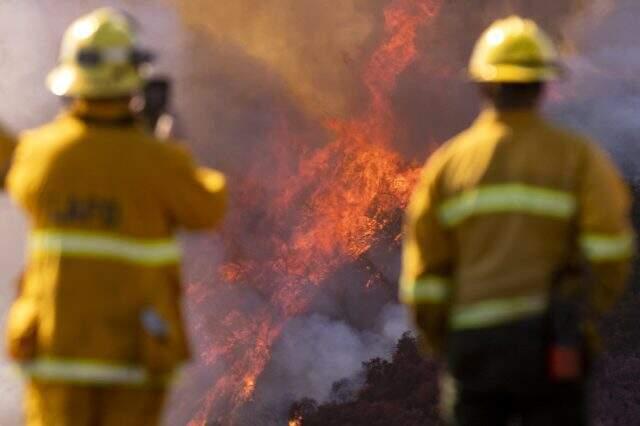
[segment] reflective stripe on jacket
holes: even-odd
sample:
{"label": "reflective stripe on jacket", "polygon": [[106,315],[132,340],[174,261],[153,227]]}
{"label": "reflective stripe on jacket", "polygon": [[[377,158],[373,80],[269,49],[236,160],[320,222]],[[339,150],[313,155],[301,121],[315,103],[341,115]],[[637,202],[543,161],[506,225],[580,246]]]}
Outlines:
{"label": "reflective stripe on jacket", "polygon": [[31,234],[28,243],[28,252],[31,258],[49,255],[53,253],[68,257],[73,257],[101,259],[112,259],[132,264],[148,266],[174,265],[180,263],[180,245],[173,239],[135,239],[100,233],[46,230],[41,230]]}
{"label": "reflective stripe on jacket", "polygon": [[467,130],[434,153],[427,164],[407,210],[400,289],[400,299],[414,310],[419,327],[436,342],[443,337],[432,334],[445,332],[439,322],[457,330],[490,326],[537,314],[545,310],[552,280],[563,266],[579,251],[591,263],[599,279],[591,299],[597,312],[607,311],[622,293],[633,249],[633,238],[630,222],[630,196],[615,167],[601,150],[581,137],[550,124],[533,111],[499,112],[488,110]]}
{"label": "reflective stripe on jacket", "polygon": [[117,363],[111,363],[100,360],[72,359],[39,358],[19,364],[20,373],[43,382],[63,382],[79,384],[97,384],[101,385],[116,384],[130,386],[144,386],[150,383],[162,385],[169,383],[180,377],[180,368],[166,375],[152,377],[146,366]]}
{"label": "reflective stripe on jacket", "polygon": [[69,382],[83,384],[112,384],[141,385],[148,381],[148,375],[146,370],[142,366],[137,365],[112,364],[102,361],[56,359],[52,359],[42,358],[21,364],[21,371],[28,376],[35,378],[42,381],[56,381]]}

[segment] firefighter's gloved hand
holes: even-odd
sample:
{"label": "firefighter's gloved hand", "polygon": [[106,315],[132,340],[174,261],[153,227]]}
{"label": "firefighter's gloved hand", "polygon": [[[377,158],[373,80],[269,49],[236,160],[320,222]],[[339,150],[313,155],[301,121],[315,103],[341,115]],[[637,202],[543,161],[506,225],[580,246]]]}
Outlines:
{"label": "firefighter's gloved hand", "polygon": [[170,374],[176,365],[176,359],[171,330],[168,322],[158,311],[152,308],[147,308],[141,311],[140,318],[142,333],[142,355],[143,361],[153,381],[161,381]]}
{"label": "firefighter's gloved hand", "polygon": [[169,333],[168,326],[166,322],[155,310],[151,309],[145,309],[141,315],[141,320],[144,330],[151,336],[155,338],[163,340],[167,338]]}

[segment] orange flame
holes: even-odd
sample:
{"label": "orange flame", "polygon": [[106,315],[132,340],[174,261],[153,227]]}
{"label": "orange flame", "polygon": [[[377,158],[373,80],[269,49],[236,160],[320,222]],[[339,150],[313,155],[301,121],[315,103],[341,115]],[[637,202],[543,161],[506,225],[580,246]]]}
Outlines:
{"label": "orange flame", "polygon": [[[203,401],[202,411],[188,424],[192,426],[204,424],[212,407],[223,401],[230,409],[231,415],[253,396],[260,375],[269,362],[271,349],[288,318],[304,313],[313,299],[314,291],[338,267],[366,252],[376,240],[376,235],[390,223],[405,204],[418,173],[418,168],[405,166],[403,160],[392,149],[394,119],[390,97],[395,88],[398,75],[413,62],[417,54],[415,42],[418,29],[436,15],[442,0],[392,0],[384,13],[387,38],[374,53],[364,73],[363,80],[370,93],[370,104],[361,117],[347,120],[335,119],[326,121],[325,127],[335,134],[335,139],[324,147],[303,155],[295,169],[282,164],[283,176],[276,177],[277,187],[284,189],[267,204],[268,213],[275,224],[287,230],[285,238],[274,237],[270,244],[272,255],[264,259],[246,259],[227,264],[222,269],[222,278],[236,285],[249,285],[267,295],[270,307],[251,313],[230,312],[222,323],[230,328],[223,344],[217,342],[203,356],[209,363],[221,358],[232,365],[227,374],[219,380]],[[284,125],[276,138],[283,143],[295,140]],[[279,142],[277,150],[286,150],[291,147]],[[276,159],[281,155],[287,158],[287,153],[277,152]],[[299,213],[292,217],[291,209]]]}

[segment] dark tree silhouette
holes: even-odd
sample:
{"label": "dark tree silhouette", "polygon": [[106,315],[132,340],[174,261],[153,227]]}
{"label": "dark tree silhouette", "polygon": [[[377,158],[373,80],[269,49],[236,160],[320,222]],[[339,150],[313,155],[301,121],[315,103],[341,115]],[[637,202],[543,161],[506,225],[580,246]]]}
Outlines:
{"label": "dark tree silhouette", "polygon": [[336,382],[333,389],[337,400],[321,405],[310,399],[303,399],[293,404],[290,411],[290,419],[299,421],[302,426],[391,426],[395,425],[414,426],[438,425],[437,407],[437,381],[438,373],[436,364],[424,359],[418,351],[416,339],[407,332],[398,342],[390,361],[378,358],[363,363],[364,385],[350,399],[344,400],[345,394],[342,390],[350,388],[346,381]]}

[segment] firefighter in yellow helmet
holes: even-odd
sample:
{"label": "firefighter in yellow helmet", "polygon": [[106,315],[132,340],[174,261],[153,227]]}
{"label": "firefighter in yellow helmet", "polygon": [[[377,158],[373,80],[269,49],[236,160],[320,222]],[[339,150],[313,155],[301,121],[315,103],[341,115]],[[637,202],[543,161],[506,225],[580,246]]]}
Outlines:
{"label": "firefighter in yellow helmet", "polygon": [[50,75],[47,83],[53,94],[70,99],[67,109],[55,121],[21,136],[8,177],[8,191],[28,216],[31,227],[28,244],[28,260],[19,296],[9,312],[7,338],[10,355],[19,362],[28,379],[26,394],[26,422],[28,426],[153,425],[159,421],[166,390],[173,373],[189,356],[180,304],[180,248],[174,237],[177,229],[209,229],[219,224],[225,209],[225,178],[217,171],[196,167],[189,155],[175,143],[161,143],[134,119],[129,104],[144,83],[140,68],[150,57],[138,48],[130,19],[114,10],[102,8],[74,22],[65,35],[59,65]]}
{"label": "firefighter in yellow helmet", "polygon": [[[446,361],[447,373],[441,383],[446,419],[456,425],[506,425],[518,420],[527,425],[587,425],[585,402],[585,318],[599,317],[609,311],[623,292],[634,247],[630,219],[628,191],[611,161],[595,144],[544,119],[538,110],[546,82],[560,77],[559,59],[552,42],[535,23],[515,16],[495,22],[479,39],[471,60],[469,72],[487,101],[485,109],[471,127],[444,145],[428,160],[406,215],[400,299],[410,307],[426,351]],[[581,278],[584,267],[593,272],[593,283]]]}

